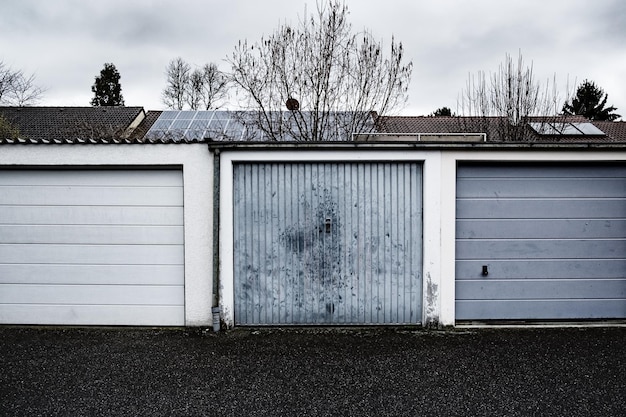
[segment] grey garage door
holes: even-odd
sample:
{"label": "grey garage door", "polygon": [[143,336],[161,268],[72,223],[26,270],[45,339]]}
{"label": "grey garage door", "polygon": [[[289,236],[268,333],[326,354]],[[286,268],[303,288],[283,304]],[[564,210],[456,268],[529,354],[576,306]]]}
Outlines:
{"label": "grey garage door", "polygon": [[244,325],[287,324],[414,324],[421,322],[422,281],[421,276],[422,240],[421,165],[416,163],[243,163],[234,166],[234,223],[235,323]]}
{"label": "grey garage door", "polygon": [[579,319],[626,318],[626,166],[605,163],[601,164],[519,165],[465,165],[459,167],[457,180],[456,315],[457,320],[510,319]]}
{"label": "grey garage door", "polygon": [[172,170],[1,170],[0,175],[0,322],[18,324],[117,325],[184,325],[184,305],[182,172]]}

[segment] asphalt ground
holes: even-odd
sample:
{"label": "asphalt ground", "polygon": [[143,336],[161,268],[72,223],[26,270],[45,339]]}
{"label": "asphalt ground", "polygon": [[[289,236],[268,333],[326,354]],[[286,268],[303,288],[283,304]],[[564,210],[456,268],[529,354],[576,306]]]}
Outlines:
{"label": "asphalt ground", "polygon": [[0,416],[626,416],[626,328],[473,329],[439,330],[405,329],[244,329],[217,334],[201,329],[0,327]]}

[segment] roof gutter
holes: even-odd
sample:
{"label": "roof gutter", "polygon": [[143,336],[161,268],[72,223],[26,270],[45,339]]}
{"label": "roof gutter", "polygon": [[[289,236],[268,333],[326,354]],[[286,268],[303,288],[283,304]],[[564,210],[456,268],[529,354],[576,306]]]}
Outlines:
{"label": "roof gutter", "polygon": [[292,142],[277,142],[209,142],[208,146],[211,151],[241,150],[254,151],[283,150],[344,150],[348,149],[373,150],[434,150],[449,151],[464,150],[497,151],[508,150],[527,151],[578,151],[584,151],[597,150],[602,151],[611,150],[622,151],[626,150],[626,142],[586,142],[582,143],[572,142],[477,142],[433,142],[419,141],[400,142],[392,141],[362,142],[358,141],[344,142],[308,142],[304,141]]}

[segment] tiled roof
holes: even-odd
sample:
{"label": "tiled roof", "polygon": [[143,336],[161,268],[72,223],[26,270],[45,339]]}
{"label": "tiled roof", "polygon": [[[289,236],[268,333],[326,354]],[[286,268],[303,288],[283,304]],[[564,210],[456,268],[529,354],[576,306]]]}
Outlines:
{"label": "tiled roof", "polygon": [[453,116],[449,117],[417,116],[392,116],[379,118],[379,132],[383,133],[402,134],[432,133],[463,134],[482,133],[486,135],[488,141],[501,141],[501,131],[503,127],[503,119],[498,117],[461,117]]}
{"label": "tiled roof", "polygon": [[591,123],[598,128],[604,132],[611,141],[620,142],[626,142],[626,121],[592,121]]}
{"label": "tiled roof", "polygon": [[157,144],[180,144],[205,142],[205,138],[190,138],[183,135],[159,135],[149,134],[150,130],[160,117],[167,111],[158,110],[154,111],[147,111],[145,118],[142,121],[133,131],[129,138],[132,143]]}
{"label": "tiled roof", "polygon": [[150,129],[154,123],[160,116],[164,111],[147,111],[145,116],[139,125],[134,129],[129,138],[133,141],[140,142],[144,142],[145,135]]}
{"label": "tiled roof", "polygon": [[145,114],[142,107],[110,107],[0,107],[0,113],[5,119],[19,130],[19,138],[12,140],[8,138],[0,138],[0,143],[35,143],[39,144],[54,143],[117,143],[130,142],[129,136],[132,132],[132,128],[141,121]]}
{"label": "tiled roof", "polygon": [[[511,128],[505,118],[497,117],[459,117],[405,116],[389,116],[378,119],[378,133],[398,134],[455,133],[463,134],[472,133],[485,133],[488,141],[507,141],[511,139],[506,137]],[[523,135],[523,140],[533,141],[578,142],[615,142],[626,141],[626,122],[596,122],[592,123],[607,135],[540,135],[528,126],[524,126]],[[549,122],[564,123],[589,123],[590,121],[582,116],[568,116],[564,117],[556,116],[554,117],[530,117],[527,122],[544,123]]]}
{"label": "tiled roof", "polygon": [[[463,129],[460,118],[456,117],[441,117],[413,116],[384,116],[379,118],[379,132],[384,133],[392,133],[396,134],[411,133],[470,133]],[[473,133],[485,133],[483,132],[470,132]]]}
{"label": "tiled roof", "polygon": [[[142,107],[0,107],[0,114],[19,130],[19,137],[15,139],[0,137],[0,144],[73,144],[90,143],[94,144],[115,143],[190,143],[200,140],[183,134],[176,138],[172,135],[146,135],[165,112],[161,111],[144,111]],[[421,116],[384,116],[377,119],[377,133],[388,133],[393,135],[410,134],[466,134],[485,133],[489,142],[508,141],[506,119],[497,117],[443,117]],[[626,142],[626,122],[609,122],[593,121],[591,123],[606,134],[589,136],[541,135],[526,124],[522,140],[550,142]],[[531,118],[528,122],[565,121],[572,123],[589,123],[590,121],[581,116],[567,116],[567,118]],[[440,140],[447,140],[444,135]],[[206,140],[203,135],[200,141]]]}

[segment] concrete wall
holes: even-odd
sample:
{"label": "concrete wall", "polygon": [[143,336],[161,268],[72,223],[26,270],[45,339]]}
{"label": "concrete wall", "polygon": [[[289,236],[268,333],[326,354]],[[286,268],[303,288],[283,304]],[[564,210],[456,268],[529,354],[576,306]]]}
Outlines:
{"label": "concrete wall", "polygon": [[419,161],[423,163],[423,221],[424,225],[423,266],[423,322],[424,326],[455,325],[455,274],[456,168],[458,164],[467,161],[626,161],[626,152],[619,150],[604,151],[592,150],[570,150],[563,148],[533,150],[509,148],[505,150],[483,149],[418,149],[407,145],[406,149],[387,150],[383,147],[344,150],[338,149],[298,151],[276,149],[267,151],[225,150],[221,152],[221,199],[220,203],[221,219],[219,244],[220,248],[220,301],[223,311],[223,318],[227,326],[233,326],[234,291],[233,286],[233,219],[231,214],[233,210],[233,163],[244,161],[278,162],[283,161],[328,161]]}
{"label": "concrete wall", "polygon": [[[364,143],[364,146],[290,147],[224,148],[220,150],[220,213],[219,248],[220,253],[219,300],[222,307],[222,318],[227,326],[234,325],[233,236],[233,163],[240,161],[302,162],[311,161],[417,161],[423,164],[423,310],[423,325],[455,325],[455,212],[456,166],[465,161],[626,161],[626,151],[621,149],[603,150],[576,149],[565,147],[533,149],[486,147],[462,147],[394,145],[390,147]],[[208,150],[206,144],[181,144],[177,145],[28,145],[2,146],[0,150],[0,167],[108,167],[182,167],[184,186],[185,250],[185,322],[187,326],[205,326],[211,324],[213,279],[213,153]]]}
{"label": "concrete wall", "polygon": [[213,226],[213,160],[205,144],[187,144],[183,145],[21,145],[1,146],[0,151],[0,168],[13,167],[61,167],[70,169],[74,167],[90,167],[94,168],[113,167],[181,167],[183,172],[184,195],[185,285],[185,325],[190,326],[203,326],[211,324],[212,282],[213,264],[212,260],[213,246],[212,234]]}

